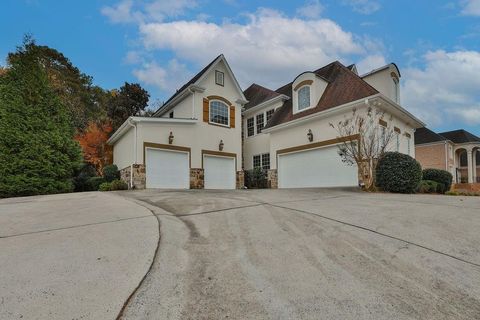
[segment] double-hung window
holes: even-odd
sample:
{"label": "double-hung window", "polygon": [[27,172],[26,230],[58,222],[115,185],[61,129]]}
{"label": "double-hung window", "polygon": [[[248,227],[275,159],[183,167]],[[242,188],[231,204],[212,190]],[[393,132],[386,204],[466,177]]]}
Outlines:
{"label": "double-hung window", "polygon": [[268,122],[271,118],[273,115],[275,111],[274,109],[270,109],[272,110],[268,110],[266,113],[266,122]]}
{"label": "double-hung window", "polygon": [[256,116],[256,120],[257,134],[261,133],[262,130],[264,126],[264,114],[262,113],[257,115]]}
{"label": "double-hung window", "polygon": [[252,117],[247,119],[247,137],[253,136],[254,134],[254,118]]}
{"label": "double-hung window", "polygon": [[270,169],[270,154],[268,153],[263,153],[265,154],[255,155],[253,157],[253,166],[256,170],[256,168],[260,168],[266,170]]}
{"label": "double-hung window", "polygon": [[261,168],[261,156],[259,155],[254,155],[253,158],[253,167],[256,168]]}
{"label": "double-hung window", "polygon": [[224,103],[220,101],[215,100],[210,102],[210,122],[213,123],[228,126],[229,124],[229,107]]}

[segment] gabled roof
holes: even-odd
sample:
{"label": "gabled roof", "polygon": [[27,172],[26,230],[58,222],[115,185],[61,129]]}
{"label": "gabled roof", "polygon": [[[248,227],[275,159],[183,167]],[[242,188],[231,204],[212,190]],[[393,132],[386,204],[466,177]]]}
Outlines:
{"label": "gabled roof", "polygon": [[281,94],[254,83],[248,87],[244,92],[245,97],[249,102],[244,106],[245,110],[246,110],[259,104],[281,95]]}
{"label": "gabled roof", "polygon": [[293,114],[292,101],[291,97],[292,93],[292,82],[285,85],[275,90],[276,92],[290,97],[274,114],[265,127],[268,128],[309,115],[351,102],[365,98],[379,93],[376,89],[363,80],[354,72],[339,62],[335,61],[313,72],[328,82],[328,84],[322,96],[315,107],[304,111]]}
{"label": "gabled roof", "polygon": [[449,140],[442,136],[425,127],[416,130],[414,134],[414,141],[415,145],[430,143],[444,141]]}
{"label": "gabled roof", "polygon": [[158,110],[153,113],[156,115],[160,112],[162,112],[170,107],[171,102],[173,102],[175,98],[179,97],[183,93],[190,87],[195,85],[202,80],[202,79],[208,72],[214,66],[221,61],[223,61],[236,87],[243,99],[244,99],[243,91],[241,89],[230,67],[223,54],[220,54],[192,78],[173,94]]}
{"label": "gabled roof", "polygon": [[480,142],[480,138],[474,135],[469,132],[462,129],[451,131],[441,133],[438,135],[440,135],[455,143],[479,142]]}

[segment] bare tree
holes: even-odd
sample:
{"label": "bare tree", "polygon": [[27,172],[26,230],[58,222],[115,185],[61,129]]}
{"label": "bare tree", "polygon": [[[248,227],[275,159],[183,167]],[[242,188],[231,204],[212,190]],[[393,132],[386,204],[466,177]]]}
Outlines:
{"label": "bare tree", "polygon": [[357,165],[359,176],[365,189],[370,191],[375,189],[375,167],[378,159],[387,151],[389,144],[394,136],[395,132],[391,128],[387,127],[387,122],[384,120],[385,112],[381,110],[368,107],[365,113],[360,113],[357,109],[353,109],[352,115],[342,120],[335,124],[330,123],[330,126],[337,131],[339,141],[341,141],[338,152],[343,162],[352,165]]}

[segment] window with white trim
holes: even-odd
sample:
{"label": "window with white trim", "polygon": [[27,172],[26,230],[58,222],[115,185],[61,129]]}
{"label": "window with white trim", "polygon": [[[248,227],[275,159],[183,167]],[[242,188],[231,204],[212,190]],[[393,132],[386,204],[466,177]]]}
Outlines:
{"label": "window with white trim", "polygon": [[396,151],[399,152],[400,148],[400,134],[398,133],[394,134],[396,135]]}
{"label": "window with white trim", "polygon": [[254,155],[253,158],[253,168],[261,168],[261,156],[259,155]]}
{"label": "window with white trim", "polygon": [[262,154],[262,169],[266,170],[270,169],[270,154],[268,153],[264,153],[266,154]]}
{"label": "window with white trim", "polygon": [[310,107],[310,86],[304,86],[298,90],[298,111],[303,110]]}
{"label": "window with white trim", "polygon": [[256,115],[256,120],[257,134],[261,133],[262,130],[264,126],[264,114],[262,113]]}
{"label": "window with white trim", "polygon": [[275,109],[270,109],[272,110],[268,110],[266,113],[266,121],[268,124],[268,122],[271,118],[273,115],[275,111]]}
{"label": "window with white trim", "polygon": [[407,150],[409,156],[411,152],[411,140],[408,136],[407,139]]}
{"label": "window with white trim", "polygon": [[214,100],[210,102],[210,122],[213,123],[228,126],[229,124],[229,108],[226,104],[222,102],[217,100]]}
{"label": "window with white trim", "polygon": [[265,154],[254,155],[253,158],[253,168],[260,168],[266,170],[270,169],[270,154],[268,153],[263,153]]}
{"label": "window with white trim", "polygon": [[252,117],[247,119],[247,137],[253,136],[254,134],[254,118]]}
{"label": "window with white trim", "polygon": [[217,85],[224,86],[224,73],[220,71],[216,70],[215,73],[215,82]]}

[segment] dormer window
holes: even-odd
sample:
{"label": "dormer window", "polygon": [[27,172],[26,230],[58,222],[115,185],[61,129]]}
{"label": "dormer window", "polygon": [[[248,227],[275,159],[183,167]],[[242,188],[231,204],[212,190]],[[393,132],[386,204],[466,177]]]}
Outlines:
{"label": "dormer window", "polygon": [[298,110],[300,111],[306,109],[310,107],[310,86],[306,85],[308,86],[304,86],[298,90]]}
{"label": "dormer window", "polygon": [[220,71],[216,70],[215,73],[215,82],[217,85],[224,86],[224,73]]}

